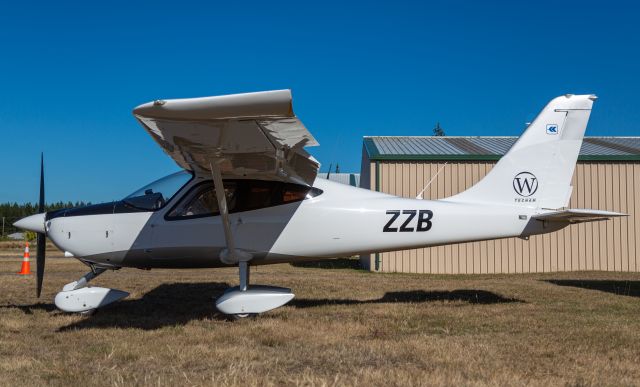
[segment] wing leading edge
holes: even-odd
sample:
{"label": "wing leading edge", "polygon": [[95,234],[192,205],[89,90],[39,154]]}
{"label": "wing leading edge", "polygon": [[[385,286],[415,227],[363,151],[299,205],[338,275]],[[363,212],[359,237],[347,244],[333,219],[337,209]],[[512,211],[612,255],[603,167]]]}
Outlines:
{"label": "wing leading edge", "polygon": [[291,90],[271,91],[199,98],[163,100],[146,103],[135,108],[133,113],[136,118],[167,154],[175,160],[178,165],[197,174],[210,174],[212,161],[220,165],[223,178],[247,178],[285,181],[311,185],[315,178],[319,167],[318,162],[302,148],[309,146],[317,146],[317,142],[293,112]]}

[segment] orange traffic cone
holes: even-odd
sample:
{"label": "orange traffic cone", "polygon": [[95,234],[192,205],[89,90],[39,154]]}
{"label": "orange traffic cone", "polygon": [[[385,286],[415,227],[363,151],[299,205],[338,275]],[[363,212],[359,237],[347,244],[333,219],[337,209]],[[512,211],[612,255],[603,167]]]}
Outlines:
{"label": "orange traffic cone", "polygon": [[21,270],[18,274],[24,275],[28,275],[31,274],[30,271],[30,261],[29,244],[27,241],[26,244],[22,263]]}

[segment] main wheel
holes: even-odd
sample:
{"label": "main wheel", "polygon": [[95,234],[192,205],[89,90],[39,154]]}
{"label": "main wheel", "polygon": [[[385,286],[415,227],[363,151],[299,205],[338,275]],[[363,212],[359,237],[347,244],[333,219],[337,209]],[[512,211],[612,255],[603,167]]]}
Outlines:
{"label": "main wheel", "polygon": [[245,319],[254,318],[259,314],[255,313],[242,313],[240,314],[236,314],[230,315],[236,320],[241,320]]}

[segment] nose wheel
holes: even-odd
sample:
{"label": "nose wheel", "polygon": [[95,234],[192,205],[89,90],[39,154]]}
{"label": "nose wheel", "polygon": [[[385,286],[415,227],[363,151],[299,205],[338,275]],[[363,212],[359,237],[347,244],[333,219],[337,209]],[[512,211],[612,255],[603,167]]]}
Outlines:
{"label": "nose wheel", "polygon": [[70,283],[64,286],[61,292],[57,293],[55,300],[55,304],[61,311],[79,313],[84,316],[89,316],[95,313],[98,308],[105,306],[121,299],[129,295],[129,293],[115,289],[111,289],[99,287],[89,287],[88,282],[107,270],[103,268],[95,268],[76,281]]}
{"label": "nose wheel", "polygon": [[80,315],[87,317],[94,315],[97,311],[97,309],[90,309],[90,310],[79,312]]}
{"label": "nose wheel", "polygon": [[231,315],[232,318],[236,320],[240,320],[249,319],[257,317],[257,314],[247,313],[239,313],[241,314],[237,314]]}

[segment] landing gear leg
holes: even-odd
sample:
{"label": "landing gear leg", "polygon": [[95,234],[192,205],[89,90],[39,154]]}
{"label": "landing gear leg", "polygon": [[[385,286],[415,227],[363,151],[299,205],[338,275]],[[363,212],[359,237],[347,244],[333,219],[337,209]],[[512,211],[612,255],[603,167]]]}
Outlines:
{"label": "landing gear leg", "polygon": [[107,270],[103,268],[97,268],[93,269],[78,280],[65,285],[62,290],[64,292],[70,291],[82,288],[87,286],[89,281],[104,273]]}
{"label": "landing gear leg", "polygon": [[[240,283],[239,287],[240,292],[245,292],[248,290],[250,278],[250,265],[245,261],[241,261],[239,264],[239,275]],[[240,313],[236,314],[233,314],[232,317],[238,320],[257,316],[257,313]]]}
{"label": "landing gear leg", "polygon": [[250,277],[250,267],[246,261],[242,261],[240,262],[239,263],[239,267],[240,287],[239,285],[240,291],[244,292],[248,289]]}
{"label": "landing gear leg", "polygon": [[61,310],[67,312],[76,312],[85,315],[90,315],[94,313],[96,309],[102,307],[119,300],[129,295],[129,293],[115,289],[111,289],[98,287],[89,287],[87,283],[107,270],[103,268],[92,268],[92,270],[79,279],[68,284],[63,287],[62,291],[57,294],[55,298],[55,304]]}

